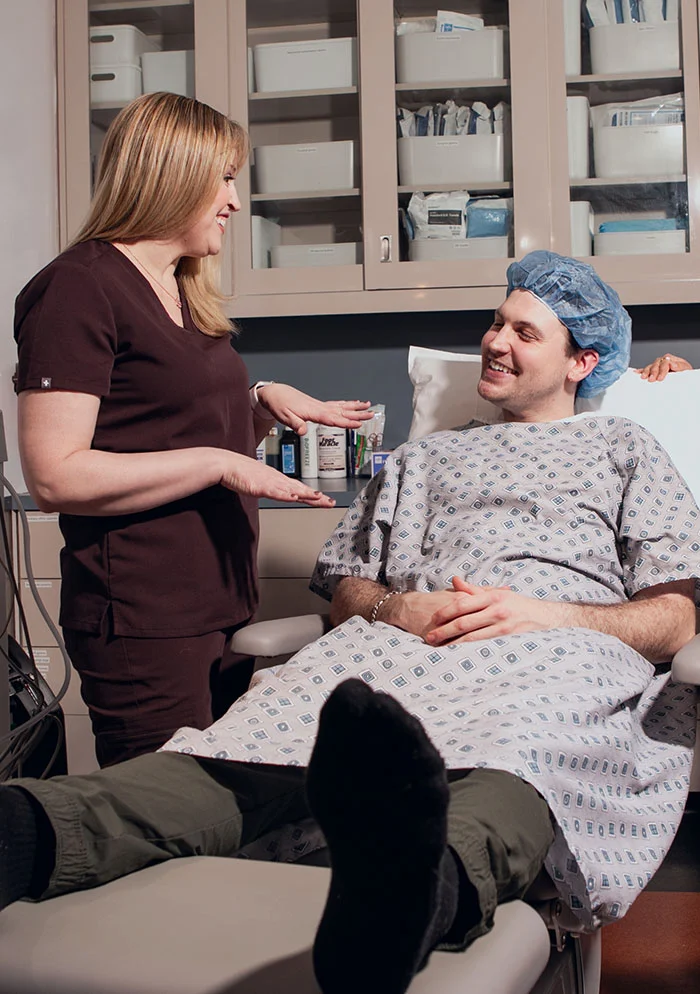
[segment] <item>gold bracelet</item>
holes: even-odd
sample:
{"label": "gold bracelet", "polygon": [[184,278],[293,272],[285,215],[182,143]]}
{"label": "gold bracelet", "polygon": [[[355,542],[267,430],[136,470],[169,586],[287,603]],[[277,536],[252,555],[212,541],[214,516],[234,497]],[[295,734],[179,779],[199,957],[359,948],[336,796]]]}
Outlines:
{"label": "gold bracelet", "polygon": [[390,591],[383,595],[373,606],[370,616],[370,624],[374,624],[377,620],[379,611],[382,606],[387,600],[393,596],[399,595],[402,591]]}

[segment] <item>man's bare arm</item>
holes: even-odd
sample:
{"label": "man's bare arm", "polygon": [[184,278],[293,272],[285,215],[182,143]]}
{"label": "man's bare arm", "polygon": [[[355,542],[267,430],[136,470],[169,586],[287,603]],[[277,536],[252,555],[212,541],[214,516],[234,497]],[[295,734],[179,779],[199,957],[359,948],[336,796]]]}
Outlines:
{"label": "man's bare arm", "polygon": [[436,645],[457,641],[474,641],[514,633],[562,627],[584,627],[617,637],[653,662],[668,661],[695,633],[694,580],[673,581],[644,589],[626,603],[606,605],[593,605],[536,599],[515,593],[508,588],[475,587],[455,577],[454,582],[457,598],[434,614],[434,629],[425,635],[427,643]]}
{"label": "man's bare arm", "polygon": [[[514,633],[541,630],[557,627],[583,627],[609,634],[626,643],[652,662],[668,661],[695,633],[694,580],[676,581],[644,589],[623,604],[593,605],[536,599],[516,593],[507,588],[477,587],[455,578],[453,589],[430,593],[408,592],[384,602],[378,615],[379,619],[422,637],[430,644],[439,645],[457,641],[472,642]],[[336,589],[331,607],[331,622],[336,626],[356,613],[368,619],[375,604],[390,588],[367,579],[343,578]]]}

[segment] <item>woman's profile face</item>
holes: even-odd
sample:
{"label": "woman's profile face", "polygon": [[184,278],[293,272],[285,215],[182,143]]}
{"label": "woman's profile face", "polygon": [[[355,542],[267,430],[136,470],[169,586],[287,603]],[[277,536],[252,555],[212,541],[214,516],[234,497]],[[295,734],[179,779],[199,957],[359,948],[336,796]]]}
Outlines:
{"label": "woman's profile face", "polygon": [[202,258],[211,255],[216,255],[221,251],[224,232],[231,214],[239,211],[241,206],[235,186],[236,171],[232,165],[225,172],[213,201],[182,235],[183,255]]}

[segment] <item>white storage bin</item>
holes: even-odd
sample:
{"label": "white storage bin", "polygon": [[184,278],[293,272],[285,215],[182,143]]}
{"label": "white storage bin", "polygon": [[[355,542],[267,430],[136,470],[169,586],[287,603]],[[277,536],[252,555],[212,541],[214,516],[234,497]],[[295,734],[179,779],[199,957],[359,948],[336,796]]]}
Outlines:
{"label": "white storage bin", "polygon": [[362,243],[328,243],[327,244],[293,245],[280,245],[272,247],[270,255],[272,267],[286,268],[288,267],[354,265],[362,262]]}
{"label": "white storage bin", "polygon": [[252,264],[253,269],[270,268],[270,253],[273,246],[279,245],[282,233],[280,224],[272,220],[256,215],[251,216]]}
{"label": "white storage bin", "polygon": [[595,175],[601,178],[614,178],[680,175],[684,173],[684,124],[672,124],[670,125],[629,127],[593,126],[593,140]]}
{"label": "white storage bin", "polygon": [[589,175],[589,133],[590,129],[589,116],[589,105],[588,98],[584,96],[567,96],[567,117],[568,139],[569,171],[570,180],[587,179]]}
{"label": "white storage bin", "polygon": [[398,139],[398,161],[400,186],[425,186],[454,183],[457,187],[471,183],[503,182],[505,173],[504,164],[504,135],[480,134],[468,135],[429,137],[404,137]]}
{"label": "white storage bin", "polygon": [[138,66],[142,53],[160,50],[160,44],[153,40],[136,27],[128,24],[91,27],[89,31],[90,67],[126,65]]}
{"label": "white storage bin", "polygon": [[160,91],[165,91],[193,98],[195,94],[195,74],[194,51],[190,50],[175,50],[144,53],[141,59],[143,86],[143,92],[148,93]]}
{"label": "white storage bin", "polygon": [[354,187],[355,142],[351,141],[257,146],[254,151],[257,188],[259,193],[297,193],[325,190],[348,190]]}
{"label": "white storage bin", "polygon": [[92,108],[112,108],[122,106],[138,96],[142,93],[142,72],[140,66],[134,65],[94,66],[90,73],[90,104]]}
{"label": "white storage bin", "polygon": [[477,79],[504,78],[504,31],[500,28],[485,28],[477,31],[459,31],[451,33],[423,32],[401,35],[396,38],[396,77],[398,83],[411,83],[432,82],[445,80],[458,81]]}
{"label": "white storage bin", "polygon": [[468,238],[458,240],[442,239],[414,239],[409,244],[408,253],[410,261],[480,259],[505,258],[509,257],[509,236],[494,236],[492,237]]}
{"label": "white storage bin", "polygon": [[594,250],[596,255],[670,254],[685,253],[686,249],[686,230],[678,230],[639,232],[600,232],[594,235]]}
{"label": "white storage bin", "polygon": [[590,203],[586,201],[570,201],[571,248],[571,255],[576,258],[592,256],[594,216]]}
{"label": "white storage bin", "polygon": [[590,28],[590,45],[592,72],[598,74],[627,73],[641,71],[680,70],[679,21],[660,23],[633,23],[604,25]]}
{"label": "white storage bin", "polygon": [[288,43],[271,43],[254,46],[253,51],[255,83],[258,92],[271,92],[349,87],[357,84],[357,55],[355,38],[337,38]]}

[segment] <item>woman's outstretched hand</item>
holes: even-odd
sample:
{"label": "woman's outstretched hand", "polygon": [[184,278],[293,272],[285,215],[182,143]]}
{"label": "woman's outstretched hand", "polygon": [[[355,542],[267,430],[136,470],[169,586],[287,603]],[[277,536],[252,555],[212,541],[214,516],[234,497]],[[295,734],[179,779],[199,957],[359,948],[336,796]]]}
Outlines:
{"label": "woman's outstretched hand", "polygon": [[224,468],[220,480],[221,485],[238,493],[259,498],[264,498],[293,503],[305,503],[315,507],[330,508],[335,506],[336,501],[319,491],[314,490],[302,481],[287,476],[270,466],[250,457],[232,452],[226,452],[224,462]]}
{"label": "woman's outstretched hand", "polygon": [[299,435],[306,434],[306,421],[343,428],[359,428],[363,422],[369,420],[374,415],[368,411],[371,401],[321,401],[289,385],[275,382],[258,388],[258,400],[280,423],[292,428]]}
{"label": "woman's outstretched hand", "polygon": [[690,362],[683,358],[666,352],[663,356],[657,358],[644,367],[635,370],[643,379],[647,379],[651,382],[664,380],[669,372],[677,372],[689,370],[693,368]]}

